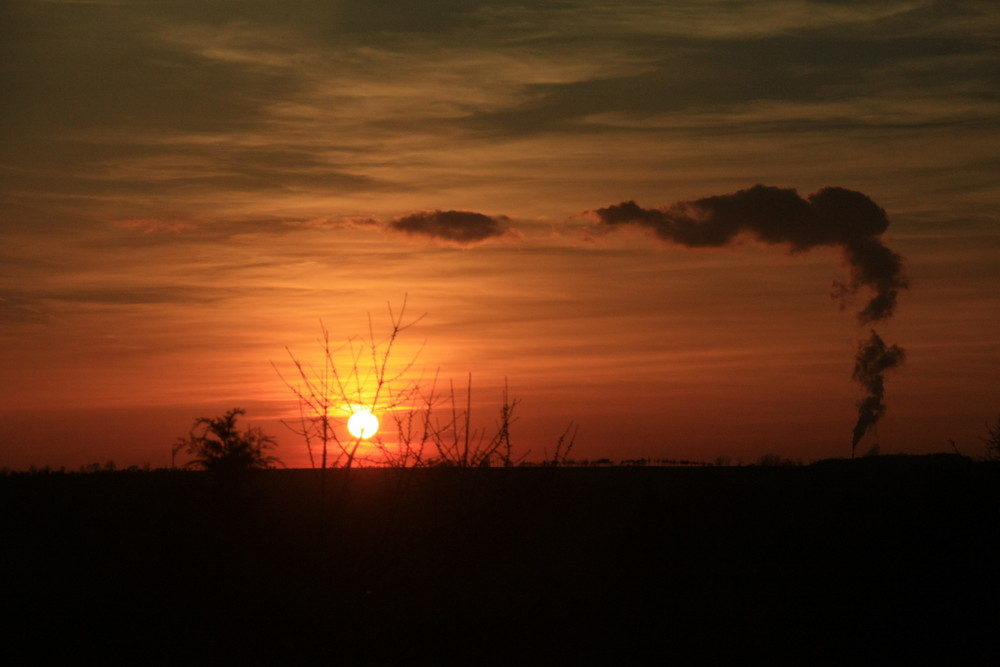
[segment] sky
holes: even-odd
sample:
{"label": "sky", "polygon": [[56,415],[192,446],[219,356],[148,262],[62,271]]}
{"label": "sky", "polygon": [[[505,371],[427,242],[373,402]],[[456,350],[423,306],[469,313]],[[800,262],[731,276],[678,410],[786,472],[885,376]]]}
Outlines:
{"label": "sky", "polygon": [[[398,382],[455,386],[461,406],[471,377],[472,422],[481,434],[495,428],[505,382],[517,402],[511,442],[532,461],[546,458],[570,423],[577,429],[572,457],[752,461],[767,453],[802,461],[849,455],[862,417],[858,455],[877,445],[880,453],[983,452],[986,427],[1000,412],[1000,96],[1000,15],[990,0],[789,0],[426,2],[3,0],[0,20],[0,467],[170,464],[172,447],[196,419],[243,407],[242,423],[275,435],[287,466],[309,466],[304,442],[281,422],[299,419],[292,358],[319,369],[324,328],[342,371],[372,331],[379,346],[405,302],[405,322],[389,361]],[[884,345],[855,373],[876,336]]]}

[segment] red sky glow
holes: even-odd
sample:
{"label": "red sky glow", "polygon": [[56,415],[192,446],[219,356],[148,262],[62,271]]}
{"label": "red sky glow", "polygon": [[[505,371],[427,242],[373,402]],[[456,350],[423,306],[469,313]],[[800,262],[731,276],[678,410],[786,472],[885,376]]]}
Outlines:
{"label": "red sky glow", "polygon": [[[1000,179],[1000,105],[994,91],[1000,16],[989,3],[917,1],[837,3],[828,1],[555,3],[250,2],[158,3],[11,0],[0,11],[0,84],[6,92],[0,110],[0,467],[170,464],[172,444],[195,420],[237,407],[281,442],[276,454],[292,467],[309,465],[303,441],[279,422],[297,415],[296,400],[275,370],[290,372],[289,355],[317,364],[322,325],[336,344],[388,329],[388,304],[422,320],[401,334],[393,361],[417,360],[406,378],[432,377],[463,392],[471,373],[474,425],[483,432],[494,427],[505,381],[519,402],[511,440],[531,461],[545,457],[570,422],[579,428],[573,458],[756,459],[767,452],[805,461],[849,454],[862,389],[851,377],[857,347],[872,331],[906,350],[905,362],[885,374],[885,413],[857,448],[917,454],[951,449],[978,456],[987,423],[1000,414]],[[859,240],[843,230],[862,223],[861,209],[843,205],[815,246],[762,240],[790,205],[789,225],[828,224],[803,201],[826,187],[859,193],[888,216],[888,229]],[[853,278],[845,247],[870,252],[874,242],[903,258],[895,312],[863,325],[856,316],[883,283],[862,281],[844,303],[831,298],[832,285]],[[737,230],[720,243],[687,243],[686,226],[715,221]],[[762,184],[760,201],[737,195]]]}

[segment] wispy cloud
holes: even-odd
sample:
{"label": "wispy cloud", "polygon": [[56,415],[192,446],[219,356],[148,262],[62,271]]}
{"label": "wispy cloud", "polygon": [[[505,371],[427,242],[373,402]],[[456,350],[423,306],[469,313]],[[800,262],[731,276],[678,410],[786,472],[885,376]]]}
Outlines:
{"label": "wispy cloud", "polygon": [[996,24],[983,4],[919,1],[837,4],[815,1],[771,0],[759,3],[706,2],[540,3],[521,5],[474,3],[413,11],[404,3],[387,3],[360,10],[295,3],[293,12],[250,1],[237,18],[212,2],[200,7],[143,4],[65,7],[16,3],[4,36],[15,56],[3,75],[8,89],[22,91],[4,111],[4,125],[26,130],[8,144],[9,193],[23,201],[71,197],[93,215],[122,219],[161,216],[164,207],[183,217],[309,219],[325,216],[395,216],[436,205],[477,210],[499,204],[513,187],[522,200],[551,201],[558,169],[584,171],[628,154],[629,168],[604,174],[607,188],[663,166],[660,157],[635,151],[632,145],[660,145],[669,155],[699,131],[699,142],[748,130],[821,134],[857,127],[921,130],[928,125],[990,123],[998,109],[985,87],[997,57],[983,40],[968,41],[962,26]]}
{"label": "wispy cloud", "polygon": [[49,314],[32,300],[17,296],[8,295],[0,297],[0,321],[6,326],[49,324],[51,320]]}
{"label": "wispy cloud", "polygon": [[760,2],[732,2],[728,0],[683,0],[675,2],[658,2],[647,0],[620,2],[612,5],[585,1],[561,4],[543,3],[539,7],[520,6],[485,9],[485,13],[508,19],[515,17],[536,25],[551,26],[571,15],[574,26],[612,34],[649,35],[717,39],[758,38],[828,28],[872,24],[927,8],[935,4],[932,0],[898,0],[894,2],[837,4],[813,0],[764,0]]}

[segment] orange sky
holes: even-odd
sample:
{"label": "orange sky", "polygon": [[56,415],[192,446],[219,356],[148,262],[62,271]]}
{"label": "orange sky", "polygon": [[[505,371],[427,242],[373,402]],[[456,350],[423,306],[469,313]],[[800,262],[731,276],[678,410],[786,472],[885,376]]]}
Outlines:
{"label": "orange sky", "polygon": [[303,443],[277,422],[296,406],[271,364],[314,354],[321,320],[336,341],[388,326],[387,302],[427,316],[401,337],[400,361],[420,350],[415,369],[462,385],[472,373],[476,420],[491,427],[505,378],[520,403],[512,439],[534,459],[549,451],[570,421],[580,427],[574,456],[753,460],[767,452],[802,460],[848,455],[862,389],[850,379],[857,343],[870,332],[854,318],[871,294],[863,287],[843,310],[829,296],[832,283],[850,277],[840,248],[828,245],[795,254],[744,235],[724,247],[694,249],[657,239],[650,228],[602,229],[594,210],[633,200],[646,209],[733,193],[761,183],[809,195],[831,185],[863,192],[892,218],[881,242],[903,256],[909,281],[894,316],[874,325],[887,342],[906,348],[906,363],[886,374],[885,415],[858,450],[879,442],[882,453],[943,451],[953,438],[964,453],[979,455],[986,423],[1000,413],[1000,291],[997,164],[996,14],[977,2],[568,3],[359,3],[198,3],[9,2],[4,7],[0,163],[0,369],[0,466],[169,463],[171,445],[196,419],[239,406],[282,442],[277,454],[292,466],[307,464]]}

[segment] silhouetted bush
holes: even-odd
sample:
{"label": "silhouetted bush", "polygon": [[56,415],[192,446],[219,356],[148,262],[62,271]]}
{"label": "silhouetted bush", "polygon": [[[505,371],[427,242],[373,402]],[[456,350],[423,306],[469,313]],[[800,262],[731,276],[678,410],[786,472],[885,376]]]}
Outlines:
{"label": "silhouetted bush", "polygon": [[250,428],[241,433],[237,429],[236,422],[239,415],[244,415],[245,411],[239,408],[234,408],[221,417],[211,418],[202,417],[196,420],[187,438],[179,438],[174,451],[183,449],[195,457],[184,467],[201,467],[218,477],[232,477],[249,470],[270,468],[280,464],[280,459],[267,455],[265,451],[277,446],[272,437],[265,435],[259,427]]}
{"label": "silhouetted bush", "polygon": [[776,454],[764,454],[756,461],[755,465],[766,467],[793,466],[801,465],[801,463],[791,459],[782,457]]}

